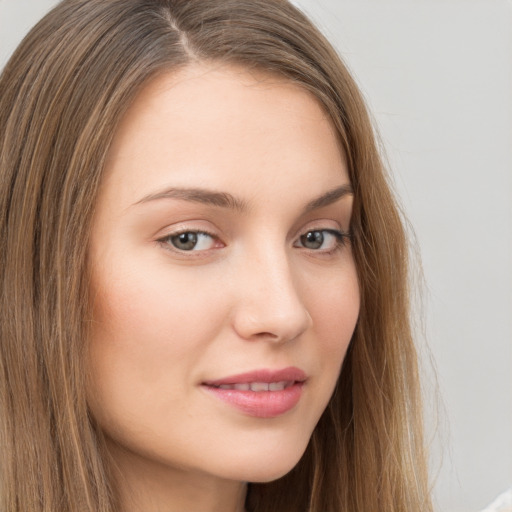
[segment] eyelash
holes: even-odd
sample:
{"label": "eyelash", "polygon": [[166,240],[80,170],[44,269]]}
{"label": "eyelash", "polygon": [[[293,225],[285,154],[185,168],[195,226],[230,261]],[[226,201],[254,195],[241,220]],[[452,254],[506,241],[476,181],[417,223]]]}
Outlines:
{"label": "eyelash", "polygon": [[[323,228],[319,228],[317,229],[309,229],[298,237],[297,241],[300,241],[309,234],[314,233],[326,233],[335,237],[335,246],[328,250],[316,249],[309,249],[303,245],[299,246],[313,253],[317,253],[328,256],[335,253],[347,244],[351,239],[351,234],[349,233],[338,230]],[[210,237],[214,241],[219,241],[219,238],[213,233],[203,230],[185,229],[165,236],[157,240],[158,243],[165,247],[165,249],[181,254],[205,253],[204,252],[211,249],[195,250],[178,249],[171,240],[183,235],[206,236]],[[194,254],[197,258],[198,254]]]}

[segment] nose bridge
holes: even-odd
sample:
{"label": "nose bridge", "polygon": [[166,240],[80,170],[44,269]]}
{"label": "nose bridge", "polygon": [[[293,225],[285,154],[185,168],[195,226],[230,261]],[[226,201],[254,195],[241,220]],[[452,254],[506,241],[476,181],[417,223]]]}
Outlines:
{"label": "nose bridge", "polygon": [[260,245],[250,256],[245,256],[239,268],[239,274],[237,278],[239,285],[238,304],[235,319],[235,328],[242,337],[248,339],[265,338],[277,341],[286,341],[294,339],[307,329],[311,323],[311,319],[296,281],[290,255],[283,243],[269,243]]}

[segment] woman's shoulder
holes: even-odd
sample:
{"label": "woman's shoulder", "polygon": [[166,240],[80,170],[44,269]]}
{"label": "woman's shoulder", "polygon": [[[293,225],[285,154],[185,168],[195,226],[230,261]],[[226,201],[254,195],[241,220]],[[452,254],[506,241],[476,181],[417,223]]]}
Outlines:
{"label": "woman's shoulder", "polygon": [[480,512],[512,512],[512,486],[510,488],[498,496],[491,504]]}

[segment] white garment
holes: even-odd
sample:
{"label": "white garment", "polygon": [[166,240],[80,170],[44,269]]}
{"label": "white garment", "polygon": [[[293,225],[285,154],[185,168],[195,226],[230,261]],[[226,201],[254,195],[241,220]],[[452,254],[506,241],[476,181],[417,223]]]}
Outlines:
{"label": "white garment", "polygon": [[500,495],[487,507],[480,512],[512,512],[512,487]]}

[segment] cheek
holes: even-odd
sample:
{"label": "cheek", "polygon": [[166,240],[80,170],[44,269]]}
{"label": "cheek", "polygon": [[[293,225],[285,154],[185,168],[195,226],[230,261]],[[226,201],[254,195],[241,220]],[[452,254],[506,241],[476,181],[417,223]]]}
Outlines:
{"label": "cheek", "polygon": [[322,408],[326,406],[334,389],[349,345],[357,323],[360,307],[360,297],[359,286],[355,266],[351,262],[344,267],[344,272],[323,280],[323,286],[318,286],[309,290],[308,308],[313,319],[314,337],[316,341],[316,346],[318,366],[316,371],[323,376],[322,385],[324,400]]}
{"label": "cheek", "polygon": [[344,355],[352,336],[359,315],[360,303],[359,289],[355,280],[348,286],[343,288],[343,291],[335,290],[325,296],[322,307],[319,306],[315,312],[319,319],[319,323],[322,327],[322,333],[319,337],[326,340],[329,349],[336,353],[340,353]]}
{"label": "cheek", "polygon": [[160,272],[145,270],[146,266],[140,265],[137,271],[129,272],[118,269],[117,275],[109,278],[100,275],[97,280],[101,282],[93,305],[96,339],[103,339],[102,343],[127,352],[135,351],[138,356],[148,355],[155,356],[154,351],[171,352],[174,359],[181,359],[211,335],[212,331],[216,329],[220,317],[219,310],[223,306],[214,296],[219,294],[218,286],[211,290],[205,288],[203,279],[189,280],[181,273]]}
{"label": "cheek", "polygon": [[[211,291],[189,285],[180,288],[180,276],[172,276],[167,281],[160,275],[158,280],[148,273],[122,273],[118,268],[117,275],[96,275],[96,282],[101,282],[101,286],[95,286],[95,299],[93,305],[94,324],[89,344],[90,404],[97,419],[104,418],[104,424],[112,420],[118,412],[132,408],[132,413],[144,416],[151,410],[159,409],[174,396],[186,396],[194,377],[194,369],[221,327],[223,306],[221,302],[212,300]],[[181,406],[177,402],[173,407]]]}
{"label": "cheek", "polygon": [[322,344],[327,350],[331,350],[335,353],[344,353],[352,336],[358,318],[360,307],[360,293],[356,269],[352,259],[346,261],[342,272],[332,273],[319,282],[314,287],[309,284],[304,295],[308,298],[308,309],[313,319],[313,323],[317,332],[317,339],[324,340]]}

